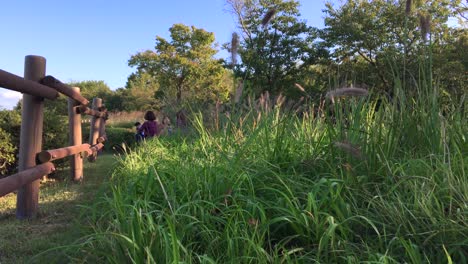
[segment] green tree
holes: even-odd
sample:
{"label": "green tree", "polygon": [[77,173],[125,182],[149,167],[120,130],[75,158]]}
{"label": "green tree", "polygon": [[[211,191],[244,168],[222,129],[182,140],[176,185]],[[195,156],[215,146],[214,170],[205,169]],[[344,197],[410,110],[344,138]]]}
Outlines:
{"label": "green tree", "polygon": [[[456,15],[461,0],[439,0],[419,1],[395,0],[350,0],[335,8],[331,2],[326,4],[325,15],[325,27],[322,31],[321,37],[332,51],[332,66],[336,69],[335,73],[341,71],[341,77],[346,79],[341,81],[361,82],[376,86],[382,90],[389,91],[393,86],[392,82],[396,73],[406,82],[413,86],[416,72],[422,51],[428,43],[427,36],[429,35],[431,47],[445,45],[449,36],[449,28],[446,22],[450,16]],[[363,67],[363,63],[367,63],[369,67]],[[366,72],[358,72],[358,68]]]}
{"label": "green tree", "polygon": [[468,32],[462,28],[452,28],[448,34],[447,41],[442,45],[436,46],[433,50],[434,75],[439,87],[443,92],[444,98],[453,102],[458,103],[464,95],[468,93],[468,53],[466,52],[468,49]]}
{"label": "green tree", "polygon": [[[141,78],[147,74],[159,82],[158,97],[175,98],[178,103],[181,103],[183,99],[189,101],[212,101],[219,100],[223,101],[227,99],[229,95],[230,84],[224,82],[224,76],[227,72],[222,66],[221,62],[213,57],[218,52],[214,47],[215,38],[213,33],[197,28],[193,26],[189,27],[182,24],[175,24],[169,29],[171,39],[169,41],[159,36],[156,37],[156,41],[155,50],[149,50],[135,54],[129,59],[129,66],[137,67],[137,73],[129,77],[135,79]],[[130,78],[129,83],[133,82]]]}
{"label": "green tree", "polygon": [[265,90],[275,93],[283,92],[287,94],[297,90],[293,88],[295,82],[301,82],[302,77],[308,74],[310,66],[316,63],[318,58],[326,55],[325,49],[320,49],[315,42],[318,33],[316,29],[308,26],[305,21],[299,19],[300,15],[298,8],[300,2],[293,0],[253,0],[249,1],[239,0],[226,0],[226,1],[237,21],[241,33],[241,40],[239,52],[242,62],[235,68],[236,76],[247,79],[252,86],[253,92],[257,94]]}
{"label": "green tree", "polygon": [[139,110],[156,109],[161,107],[161,98],[156,98],[159,90],[159,84],[157,80],[147,72],[141,71],[143,72],[132,73],[128,78],[126,88],[122,90],[123,101],[122,104],[123,108],[128,111]]}
{"label": "green tree", "polygon": [[15,153],[16,149],[13,144],[11,137],[8,133],[1,128],[0,129],[0,142],[3,142],[0,146],[0,179],[4,176],[8,175],[11,170],[12,165],[15,164]]}
{"label": "green tree", "polygon": [[108,97],[112,94],[112,90],[109,87],[105,82],[101,80],[97,81],[93,80],[87,80],[85,81],[71,82],[67,84],[73,87],[79,87],[81,90],[81,94],[87,99],[91,102],[95,97],[100,98],[105,102]]}
{"label": "green tree", "polygon": [[17,161],[16,157],[18,152],[21,121],[21,116],[19,110],[6,110],[0,109],[0,173],[0,177],[13,174],[16,171]]}

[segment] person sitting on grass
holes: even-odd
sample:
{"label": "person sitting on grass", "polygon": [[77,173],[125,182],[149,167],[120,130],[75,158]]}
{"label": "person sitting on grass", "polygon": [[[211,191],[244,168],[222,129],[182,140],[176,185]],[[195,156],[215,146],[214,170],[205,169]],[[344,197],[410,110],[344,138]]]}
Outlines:
{"label": "person sitting on grass", "polygon": [[139,130],[141,126],[141,123],[139,122],[137,122],[133,125],[136,127],[136,131],[135,138],[136,142],[139,142],[143,140],[145,136],[143,131],[140,132]]}
{"label": "person sitting on grass", "polygon": [[150,138],[158,135],[159,130],[159,126],[157,122],[156,121],[156,117],[153,111],[147,111],[145,114],[144,118],[146,121],[140,127],[137,132],[144,133],[145,137],[146,138]]}

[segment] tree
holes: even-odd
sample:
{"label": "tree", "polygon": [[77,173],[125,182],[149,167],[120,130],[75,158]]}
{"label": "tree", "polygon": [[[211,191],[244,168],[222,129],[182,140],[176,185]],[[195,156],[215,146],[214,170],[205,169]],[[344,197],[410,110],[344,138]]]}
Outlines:
{"label": "tree", "polygon": [[183,99],[187,101],[214,101],[219,100],[223,101],[228,99],[230,84],[223,81],[226,71],[222,66],[221,61],[215,59],[214,55],[218,52],[214,47],[215,38],[213,33],[197,28],[193,26],[189,27],[182,24],[175,24],[169,29],[171,40],[169,41],[157,35],[156,40],[155,50],[149,50],[135,54],[129,59],[129,66],[136,67],[138,71],[129,78],[141,78],[145,75],[155,79],[159,84],[158,95],[168,98],[176,98],[177,102],[181,103]]}
{"label": "tree", "polygon": [[16,110],[8,110],[0,109],[0,142],[2,142],[0,145],[0,179],[4,176],[10,175],[14,173],[16,169],[17,165],[17,161],[16,157],[18,153],[21,122],[21,118],[20,111]]}
{"label": "tree", "polygon": [[398,68],[398,75],[410,83],[411,68],[413,73],[417,72],[418,62],[422,51],[428,43],[427,37],[429,33],[431,47],[446,45],[449,29],[446,23],[449,17],[456,14],[460,0],[434,0],[424,1],[392,0],[350,0],[336,8],[330,3],[326,3],[326,10],[325,27],[321,33],[321,37],[332,51],[332,58],[336,66],[351,73],[355,68],[352,64],[366,62],[370,67],[361,67],[369,72],[356,72],[350,79],[360,79],[365,83],[378,87],[382,90],[388,91],[393,87],[393,83],[395,67],[390,67],[392,61]]}
{"label": "tree", "polygon": [[269,0],[271,1],[255,0],[247,1],[241,0],[226,0],[233,14],[237,20],[238,26],[242,34],[239,52],[243,64],[235,66],[236,76],[249,80],[256,95],[265,89],[276,94],[281,92],[286,93],[291,92],[295,82],[299,82],[302,77],[308,72],[309,66],[315,64],[318,58],[326,55],[325,50],[319,48],[315,43],[318,31],[299,19],[300,14],[298,10],[299,5],[298,1]]}
{"label": "tree", "polygon": [[91,101],[96,97],[104,100],[112,94],[112,90],[109,87],[105,82],[101,80],[97,81],[93,80],[85,80],[87,81],[71,82],[67,85],[69,85],[73,87],[79,87],[82,95],[87,99]]}
{"label": "tree", "polygon": [[161,107],[161,98],[156,98],[159,90],[159,85],[158,81],[147,72],[140,72],[138,73],[134,73],[129,76],[125,89],[123,89],[121,95],[123,99],[122,105],[124,109],[128,111],[139,110],[156,109]]}

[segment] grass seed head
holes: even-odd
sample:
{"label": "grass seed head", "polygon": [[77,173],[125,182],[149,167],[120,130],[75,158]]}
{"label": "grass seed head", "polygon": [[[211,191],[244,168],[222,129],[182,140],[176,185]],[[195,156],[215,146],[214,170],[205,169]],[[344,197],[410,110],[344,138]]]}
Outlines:
{"label": "grass seed head", "polygon": [[412,8],[412,0],[407,0],[406,3],[406,7],[405,12],[406,16],[409,16],[411,14]]}
{"label": "grass seed head", "polygon": [[426,42],[429,34],[430,34],[431,22],[431,18],[429,14],[424,14],[420,13],[419,15],[420,23],[420,30],[423,41]]}
{"label": "grass seed head", "polygon": [[295,85],[301,92],[305,93],[305,89],[300,85],[301,84],[295,83]]}
{"label": "grass seed head", "polygon": [[232,35],[231,46],[231,59],[232,65],[236,65],[237,63],[237,58],[239,43],[239,37],[237,33],[235,31]]}
{"label": "grass seed head", "polygon": [[348,153],[354,157],[360,159],[362,159],[362,154],[359,147],[350,143],[346,141],[340,141],[338,142],[333,142],[334,146]]}
{"label": "grass seed head", "polygon": [[269,10],[268,11],[263,18],[261,22],[263,27],[266,28],[266,27],[270,22],[276,13],[278,11],[274,8],[273,8]]}
{"label": "grass seed head", "polygon": [[234,99],[234,102],[237,103],[239,102],[241,97],[242,97],[243,89],[243,81],[239,81],[239,83],[237,87]]}
{"label": "grass seed head", "polygon": [[363,97],[368,95],[368,90],[361,88],[350,87],[348,88],[341,88],[337,89],[327,92],[326,97],[330,99],[333,103],[335,97],[345,97],[349,96],[353,97]]}

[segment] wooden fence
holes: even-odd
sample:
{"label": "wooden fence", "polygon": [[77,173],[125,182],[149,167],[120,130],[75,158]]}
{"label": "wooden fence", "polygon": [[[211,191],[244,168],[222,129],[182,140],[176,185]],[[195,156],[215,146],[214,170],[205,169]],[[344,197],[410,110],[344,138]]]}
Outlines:
{"label": "wooden fence", "polygon": [[[40,179],[44,176],[53,172],[55,168],[52,161],[71,156],[71,180],[78,182],[83,179],[83,158],[87,157],[89,161],[94,161],[99,151],[103,148],[103,144],[106,139],[105,124],[108,116],[105,108],[102,104],[102,99],[94,98],[89,108],[89,101],[80,94],[80,89],[76,87],[71,87],[50,76],[46,76],[46,59],[40,56],[29,55],[25,57],[24,79],[15,75],[0,69],[0,87],[23,93],[21,130],[20,134],[19,163],[18,173],[7,177],[0,180],[0,197],[17,190],[17,203],[16,216],[20,219],[27,219],[34,218],[37,214],[38,208]],[[42,151],[43,115],[44,99],[55,100],[60,93],[68,97],[69,135],[69,146],[58,149]],[[89,143],[82,144],[81,123],[81,117],[84,114],[92,116],[90,127]]]}

